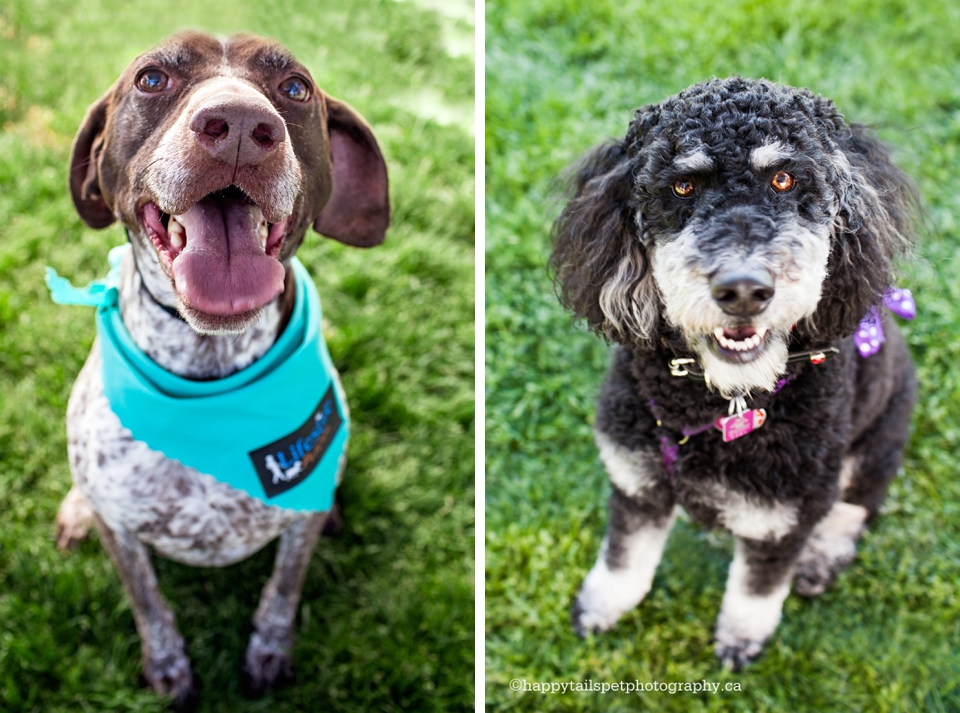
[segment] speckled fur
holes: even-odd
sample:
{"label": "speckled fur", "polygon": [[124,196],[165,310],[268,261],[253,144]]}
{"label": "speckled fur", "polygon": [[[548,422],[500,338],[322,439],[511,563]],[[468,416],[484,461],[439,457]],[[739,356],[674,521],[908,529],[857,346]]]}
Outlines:
{"label": "speckled fur", "polygon": [[[846,123],[832,103],[812,93],[766,82],[735,78],[699,84],[662,103],[638,109],[625,139],[600,146],[577,167],[571,196],[555,227],[552,261],[562,302],[594,330],[617,344],[598,400],[595,427],[606,463],[616,453],[609,526],[599,561],[586,582],[614,580],[625,564],[647,573],[661,557],[659,545],[645,554],[630,549],[645,540],[636,534],[665,527],[677,503],[705,527],[729,527],[738,544],[716,632],[716,652],[724,665],[736,669],[758,656],[775,627],[797,563],[802,561],[803,593],[818,594],[850,562],[859,527],[852,514],[811,534],[838,502],[838,513],[876,515],[888,484],[900,464],[916,390],[914,369],[897,326],[884,314],[887,342],[876,356],[860,359],[849,336],[893,280],[893,262],[906,246],[915,209],[915,193],[906,177],[890,162],[885,148],[864,127]],[[713,370],[722,356],[706,347],[714,328],[733,329],[745,324],[768,329],[766,364],[725,362],[722,388],[710,387],[703,378],[671,376],[668,364],[674,358],[693,359],[696,374]],[[710,277],[728,265],[758,265],[775,279],[776,296],[748,322],[731,318],[711,296]],[[573,624],[580,633],[610,628],[631,596],[612,592],[606,600],[586,585],[574,605]],[[713,426],[682,439],[727,412],[730,396],[745,395],[749,407],[767,409],[763,427],[726,444]],[[820,364],[786,362],[786,354],[835,346],[840,354]],[[796,178],[795,189],[782,195],[770,189],[771,176],[783,169]],[[671,187],[680,177],[692,181],[698,190],[690,200],[673,195]],[[677,447],[677,457],[668,473],[661,447]],[[640,481],[644,488],[621,489]]]}
{"label": "speckled fur", "polygon": [[[210,476],[166,458],[163,454],[134,439],[112,411],[103,392],[99,343],[95,345],[75,384],[67,409],[68,449],[76,485],[107,527],[131,532],[164,556],[193,566],[225,566],[244,559],[260,549],[290,525],[310,514],[271,506]],[[168,322],[177,321],[165,314]]]}
{"label": "speckled fur", "polygon": [[[121,265],[119,303],[122,320],[136,345],[165,370],[189,379],[207,380],[226,377],[252,364],[271,347],[290,319],[296,287],[289,262],[311,224],[322,234],[362,248],[381,243],[389,221],[386,167],[370,128],[358,114],[315,88],[306,70],[279,45],[248,35],[219,40],[196,33],[181,33],[136,60],[105,96],[91,107],[75,141],[71,165],[71,193],[80,216],[89,226],[102,229],[118,218],[125,226],[132,246]],[[280,536],[275,568],[262,594],[243,668],[253,692],[261,691],[290,671],[294,621],[310,554],[329,514],[299,511],[272,506],[146,446],[123,427],[104,395],[100,346],[96,341],[70,395],[67,418],[68,450],[74,485],[58,512],[58,545],[69,549],[95,524],[128,592],[142,646],[144,676],[156,690],[182,704],[192,695],[192,672],[172,610],[160,595],[148,548],[165,557],[194,566],[224,566],[242,560]],[[230,187],[242,189],[272,221],[288,220],[283,246],[277,258],[286,269],[283,293],[259,309],[236,315],[203,315],[187,303],[140,222],[139,211],[147,201],[184,210],[204,196]],[[236,103],[250,99],[276,113],[284,127],[279,151],[262,160],[231,166],[197,148],[191,121],[213,87]],[[139,93],[135,80],[142,68],[160,66],[174,78],[167,92]],[[310,87],[309,100],[292,102],[276,92],[278,84],[292,72]],[[341,404],[347,404],[336,371],[331,375]],[[190,309],[183,321],[169,311]],[[339,463],[338,483],[345,464],[345,451]]]}

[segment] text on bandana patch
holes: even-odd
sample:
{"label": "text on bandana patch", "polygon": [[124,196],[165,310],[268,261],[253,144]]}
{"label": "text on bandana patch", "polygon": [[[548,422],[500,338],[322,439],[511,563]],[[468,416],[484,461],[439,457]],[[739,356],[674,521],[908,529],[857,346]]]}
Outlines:
{"label": "text on bandana patch", "polygon": [[320,461],[340,427],[342,422],[331,385],[305,423],[289,435],[249,453],[267,497],[271,498],[288,490],[306,479]]}

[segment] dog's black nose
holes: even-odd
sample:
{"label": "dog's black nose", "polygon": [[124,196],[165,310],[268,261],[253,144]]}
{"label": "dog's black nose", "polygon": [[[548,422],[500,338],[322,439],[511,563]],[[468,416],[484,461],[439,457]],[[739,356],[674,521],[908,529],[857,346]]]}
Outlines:
{"label": "dog's black nose", "polygon": [[730,270],[719,272],[710,279],[711,296],[723,311],[731,316],[749,317],[759,314],[767,307],[775,292],[773,276],[765,271],[755,271]]}

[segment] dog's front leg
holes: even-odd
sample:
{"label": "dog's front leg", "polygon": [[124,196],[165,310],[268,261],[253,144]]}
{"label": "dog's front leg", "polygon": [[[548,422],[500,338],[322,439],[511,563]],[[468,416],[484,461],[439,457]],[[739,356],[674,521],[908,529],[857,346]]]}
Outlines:
{"label": "dog's front leg", "polygon": [[724,666],[736,671],[759,656],[766,641],[773,633],[780,621],[783,602],[789,593],[793,566],[806,538],[793,533],[776,542],[737,538],[734,555],[716,628],[716,654]]}
{"label": "dog's front leg", "polygon": [[250,689],[254,692],[259,692],[272,685],[279,677],[290,673],[294,622],[305,576],[313,548],[330,513],[317,513],[292,524],[281,535],[273,573],[262,593],[260,602],[253,618],[254,630],[246,652],[244,669]]}
{"label": "dog's front leg", "polygon": [[131,601],[135,623],[141,640],[143,676],[160,695],[171,695],[178,704],[182,703],[192,694],[192,677],[189,660],[185,652],[184,641],[176,627],[174,615],[160,593],[147,547],[128,531],[123,529],[111,530],[99,516],[94,516],[101,541],[112,558]]}
{"label": "dog's front leg", "polygon": [[586,578],[574,603],[572,615],[573,626],[580,636],[607,630],[625,613],[639,604],[650,590],[655,570],[660,561],[667,538],[675,518],[672,494],[663,487],[635,496],[628,496],[615,486],[610,501],[610,518],[607,532],[602,543],[597,562]]}

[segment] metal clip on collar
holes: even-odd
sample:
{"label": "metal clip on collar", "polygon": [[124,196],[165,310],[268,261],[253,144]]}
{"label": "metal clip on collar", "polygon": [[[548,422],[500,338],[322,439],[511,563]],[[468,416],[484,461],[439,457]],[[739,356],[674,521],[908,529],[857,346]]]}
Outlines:
{"label": "metal clip on collar", "polygon": [[690,371],[684,365],[696,363],[697,360],[692,358],[676,358],[669,361],[669,366],[671,375],[677,377],[684,377],[689,375]]}

